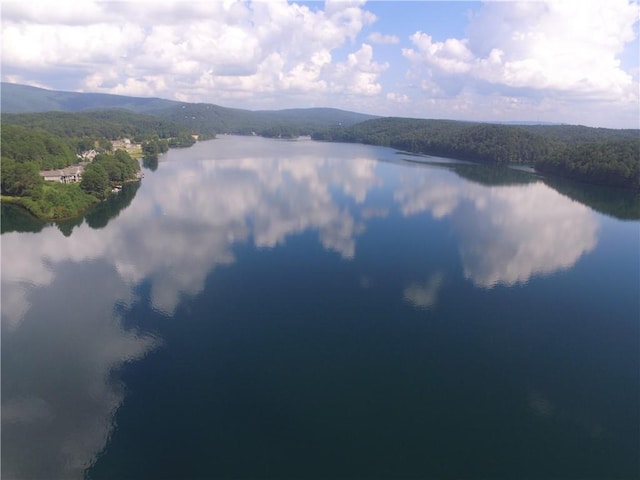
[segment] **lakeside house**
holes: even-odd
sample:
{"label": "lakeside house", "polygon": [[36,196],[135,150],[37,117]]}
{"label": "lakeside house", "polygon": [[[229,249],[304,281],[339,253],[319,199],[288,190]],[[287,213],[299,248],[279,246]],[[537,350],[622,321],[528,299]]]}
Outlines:
{"label": "lakeside house", "polygon": [[140,143],[134,143],[131,139],[127,138],[116,140],[111,141],[113,151],[120,149],[125,151],[133,156],[142,156],[142,148]]}
{"label": "lakeside house", "polygon": [[80,160],[86,162],[92,162],[97,154],[96,150],[92,149],[90,150],[84,151],[81,153],[76,155],[76,157]]}
{"label": "lakeside house", "polygon": [[80,165],[74,165],[62,169],[48,170],[40,171],[40,176],[44,178],[45,181],[50,181],[62,183],[73,183],[80,182],[82,178],[82,174],[84,171],[84,166]]}
{"label": "lakeside house", "polygon": [[122,138],[124,139],[114,140],[111,142],[113,150],[122,149],[126,151],[134,146],[129,138]]}

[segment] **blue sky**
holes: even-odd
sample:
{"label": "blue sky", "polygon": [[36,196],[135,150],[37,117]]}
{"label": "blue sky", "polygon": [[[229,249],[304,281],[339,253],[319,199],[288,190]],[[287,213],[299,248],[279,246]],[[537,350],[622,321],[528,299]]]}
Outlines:
{"label": "blue sky", "polygon": [[578,0],[475,2],[451,1],[357,1],[297,2],[282,0],[244,1],[229,0],[213,2],[109,2],[71,1],[53,5],[49,2],[2,2],[2,80],[56,89],[157,97],[251,109],[327,106],[381,115],[487,121],[545,121],[618,128],[639,128],[639,99],[638,2],[626,0]]}

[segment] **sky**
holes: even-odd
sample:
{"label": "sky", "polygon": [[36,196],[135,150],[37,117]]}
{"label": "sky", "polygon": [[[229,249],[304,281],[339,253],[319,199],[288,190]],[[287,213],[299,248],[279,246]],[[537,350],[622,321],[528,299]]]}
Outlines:
{"label": "sky", "polygon": [[78,1],[53,2],[2,0],[1,81],[68,91],[109,93],[208,103],[251,110],[320,107],[331,107],[384,116],[503,122],[520,121],[565,123],[614,128],[640,128],[640,53],[638,37],[640,6],[638,0],[464,1],[353,1],[298,2],[283,0],[241,1],[104,2]]}

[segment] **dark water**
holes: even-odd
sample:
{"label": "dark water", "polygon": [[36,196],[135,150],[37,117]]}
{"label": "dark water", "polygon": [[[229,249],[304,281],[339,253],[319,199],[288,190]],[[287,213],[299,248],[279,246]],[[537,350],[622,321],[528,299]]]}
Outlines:
{"label": "dark water", "polygon": [[[638,478],[640,439],[640,222],[625,198],[621,215],[595,188],[577,185],[564,190],[528,173],[397,154],[392,150],[365,146],[225,137],[162,156],[156,170],[83,220],[59,225],[40,225],[12,210],[3,210],[2,261],[2,478],[177,478]],[[594,209],[575,199],[596,199]]]}

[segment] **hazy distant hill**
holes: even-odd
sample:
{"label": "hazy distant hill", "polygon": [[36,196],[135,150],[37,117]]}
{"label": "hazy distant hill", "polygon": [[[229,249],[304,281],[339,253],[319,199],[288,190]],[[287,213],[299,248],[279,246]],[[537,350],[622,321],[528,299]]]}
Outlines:
{"label": "hazy distant hill", "polygon": [[318,108],[254,111],[228,108],[212,104],[179,102],[157,98],[147,98],[95,93],[82,93],[55,91],[17,84],[1,83],[1,113],[28,113],[52,111],[77,112],[86,110],[109,109],[124,109],[140,113],[146,113],[177,122],[203,134],[220,133],[240,133],[249,134],[253,132],[268,136],[284,136],[311,133],[316,130],[334,126],[348,126],[377,117],[369,115],[329,108]]}
{"label": "hazy distant hill", "polygon": [[248,134],[255,133],[265,136],[286,136],[304,134],[310,134],[330,127],[349,126],[378,117],[331,108],[319,108],[254,111],[227,108],[211,104],[183,104],[153,112],[153,114],[188,126],[194,130],[207,134],[212,130],[218,133],[229,133]]}
{"label": "hazy distant hill", "polygon": [[180,105],[180,102],[155,98],[145,98],[95,93],[83,93],[56,91],[23,85],[2,82],[1,87],[1,108],[3,113],[30,113],[50,111],[62,111],[71,112],[109,108],[120,108],[140,112],[148,112]]}

